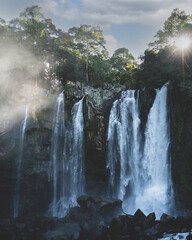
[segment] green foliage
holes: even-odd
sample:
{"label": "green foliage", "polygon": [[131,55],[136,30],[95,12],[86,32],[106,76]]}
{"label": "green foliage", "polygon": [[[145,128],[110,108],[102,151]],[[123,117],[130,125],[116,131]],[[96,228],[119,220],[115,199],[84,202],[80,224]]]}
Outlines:
{"label": "green foliage", "polygon": [[[139,69],[137,73],[137,80],[138,84],[142,87],[146,86],[153,87],[158,87],[162,86],[165,82],[169,81],[175,84],[181,88],[187,94],[192,96],[192,24],[190,23],[191,15],[186,15],[184,11],[179,11],[178,9],[174,9],[169,18],[165,21],[163,29],[157,32],[155,36],[156,40],[152,43],[149,44],[150,48],[145,51],[144,56],[141,57],[142,62]],[[174,43],[179,37],[184,35],[188,37],[191,41],[191,46],[185,50],[178,49]]]}
{"label": "green foliage", "polygon": [[104,36],[103,38],[103,33],[99,27],[93,27],[89,25],[81,25],[80,27],[75,27],[71,28],[68,32],[71,37],[72,37],[73,41],[73,46],[77,53],[78,53],[79,57],[82,57],[86,63],[85,67],[86,77],[86,81],[89,82],[89,67],[90,57],[92,56],[96,56],[101,59],[105,58],[108,54],[106,50]]}
{"label": "green foliage", "polygon": [[[4,19],[0,19],[0,42],[1,44],[0,51],[8,49],[7,42],[13,47],[17,49],[22,49],[23,53],[29,52],[33,57],[29,55],[23,54],[24,67],[19,66],[17,65],[13,71],[11,69],[10,74],[19,79],[29,79],[37,84],[50,87],[59,81],[64,85],[66,84],[68,80],[72,81],[89,82],[99,83],[104,82],[108,82],[115,83],[120,82],[128,85],[133,82],[136,65],[133,56],[129,53],[128,49],[123,48],[116,50],[112,58],[108,58],[108,53],[106,49],[106,44],[102,30],[98,27],[87,25],[81,25],[78,27],[72,27],[66,32],[56,28],[51,19],[47,19],[41,12],[41,8],[36,5],[27,8],[20,14],[18,18],[11,20],[8,24]],[[30,69],[34,71],[29,71]]]}
{"label": "green foliage", "polygon": [[100,55],[106,50],[105,43],[102,30],[98,27],[94,27],[89,25],[81,25],[80,27],[76,27],[70,28],[68,32],[70,36],[71,36],[73,40],[74,48],[78,50],[81,56],[83,56],[86,60],[87,56],[88,55]]}
{"label": "green foliage", "polygon": [[111,58],[112,67],[117,71],[119,72],[123,71],[127,71],[126,70],[128,66],[128,65],[136,63],[135,62],[135,60],[132,54],[130,54],[128,49],[124,48],[120,48],[116,50]]}
{"label": "green foliage", "polygon": [[[1,42],[0,52],[7,50],[7,42],[14,45],[17,49],[21,49],[22,55],[25,62],[24,67],[16,65],[10,72],[10,77],[14,75],[16,82],[20,79],[27,79],[44,86],[53,86],[55,82],[60,82],[64,85],[69,81],[91,82],[98,83],[105,82],[125,84],[129,88],[136,88],[145,86],[158,87],[167,81],[172,81],[182,88],[187,94],[192,95],[192,47],[184,52],[184,61],[182,61],[181,51],[176,50],[174,46],[170,44],[170,38],[179,36],[186,33],[192,40],[192,25],[190,21],[191,16],[184,13],[186,12],[174,9],[169,18],[165,21],[163,29],[157,32],[154,42],[150,44],[150,49],[146,50],[144,56],[141,57],[142,63],[138,66],[132,54],[125,48],[120,48],[116,50],[111,58],[109,58],[102,30],[98,27],[87,25],[82,25],[70,28],[67,32],[56,28],[51,19],[47,19],[41,12],[41,8],[35,5],[27,8],[22,12],[18,18],[11,20],[8,24],[4,19],[0,19],[0,44]],[[26,53],[25,48],[30,54],[22,54]],[[37,64],[32,61],[31,55]],[[45,64],[48,66],[47,70]]]}
{"label": "green foliage", "polygon": [[179,11],[179,9],[177,8],[173,10],[170,17],[164,22],[164,25],[163,30],[159,30],[155,36],[156,40],[148,45],[152,46],[156,49],[160,49],[163,48],[167,45],[169,45],[169,42],[170,38],[179,36],[181,34],[185,32],[184,30],[186,25],[189,21],[191,17],[192,16],[186,15],[184,11]]}
{"label": "green foliage", "polygon": [[90,64],[89,77],[91,82],[109,82],[110,80],[110,75],[112,68],[112,67],[109,61],[104,59],[99,56],[93,56],[91,57],[90,58]]}
{"label": "green foliage", "polygon": [[112,82],[117,83],[124,84],[128,86],[126,87],[134,87],[135,83],[135,71],[137,67],[137,65],[133,56],[130,52],[129,54],[129,50],[125,48],[120,48],[116,50],[110,60],[112,67],[112,72],[111,76]]}
{"label": "green foliage", "polygon": [[142,58],[142,63],[140,67],[140,70],[138,78],[139,78],[140,84],[143,88],[145,86],[152,87],[157,87],[162,86],[165,82],[169,81],[180,82],[182,78],[182,75],[180,57],[176,55],[174,55],[170,48],[164,48],[157,52],[153,50],[147,50],[146,49],[145,54]]}

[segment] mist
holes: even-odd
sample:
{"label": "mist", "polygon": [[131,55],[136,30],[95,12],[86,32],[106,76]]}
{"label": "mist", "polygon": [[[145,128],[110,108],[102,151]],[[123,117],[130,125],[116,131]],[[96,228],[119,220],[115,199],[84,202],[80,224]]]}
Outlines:
{"label": "mist", "polygon": [[42,86],[44,78],[46,77],[46,64],[39,60],[33,53],[23,46],[18,44],[17,45],[10,42],[6,43],[1,41],[0,46],[0,112],[0,134],[4,133],[13,127],[17,122],[22,120],[26,105],[30,103],[30,112],[34,120],[37,120],[35,112],[38,110],[39,111],[42,106],[38,101],[39,97],[46,96],[46,92],[50,86]]}

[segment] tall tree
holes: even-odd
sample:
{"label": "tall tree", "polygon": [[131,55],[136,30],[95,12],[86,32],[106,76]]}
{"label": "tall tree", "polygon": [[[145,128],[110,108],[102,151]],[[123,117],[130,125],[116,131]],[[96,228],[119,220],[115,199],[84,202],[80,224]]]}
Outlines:
{"label": "tall tree", "polygon": [[164,26],[162,30],[159,30],[155,36],[156,40],[148,45],[156,49],[160,49],[163,48],[167,45],[169,45],[170,38],[176,37],[183,33],[186,26],[186,24],[188,24],[191,19],[191,15],[187,15],[184,11],[179,11],[179,9],[177,8],[173,10],[170,17],[164,22]]}
{"label": "tall tree", "polygon": [[86,61],[86,81],[89,82],[89,59],[90,55],[94,56],[94,55],[102,57],[106,57],[108,56],[108,52],[106,50],[105,43],[106,43],[104,39],[102,30],[98,27],[94,27],[89,25],[82,25],[79,27],[74,27],[70,29],[69,29],[68,33],[72,36],[74,45],[74,47],[79,53]]}
{"label": "tall tree", "polygon": [[111,58],[112,67],[118,71],[122,71],[127,69],[128,65],[135,63],[135,60],[133,56],[129,51],[127,48],[120,48],[116,50]]}
{"label": "tall tree", "polygon": [[133,85],[133,74],[137,65],[135,60],[133,56],[129,51],[127,48],[120,48],[116,50],[110,60],[111,64],[112,64],[113,74],[113,81],[122,83],[130,86]]}

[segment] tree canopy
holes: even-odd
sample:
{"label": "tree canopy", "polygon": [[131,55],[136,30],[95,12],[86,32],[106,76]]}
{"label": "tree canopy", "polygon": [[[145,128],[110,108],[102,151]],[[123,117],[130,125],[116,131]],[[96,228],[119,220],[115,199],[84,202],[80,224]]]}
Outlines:
{"label": "tree canopy", "polygon": [[[160,86],[166,82],[169,81],[176,85],[191,95],[192,91],[192,25],[191,21],[192,17],[191,15],[186,15],[185,11],[179,11],[179,9],[174,9],[171,14],[171,15],[164,23],[163,29],[158,31],[155,37],[155,41],[149,44],[149,49],[146,50],[144,54],[141,58],[142,63],[141,63],[137,78],[140,86],[152,86],[156,87]],[[174,43],[183,36],[190,42],[190,46],[185,50],[182,46],[183,42],[179,41],[181,46],[178,46]]]}
{"label": "tree canopy", "polygon": [[147,86],[154,87],[158,87],[167,81],[173,82],[188,92],[192,91],[192,47],[191,47],[182,52],[169,40],[184,35],[191,39],[191,46],[192,46],[192,16],[178,9],[174,9],[170,16],[164,23],[163,29],[159,30],[155,36],[155,41],[149,44],[149,47],[140,59],[142,63],[138,64],[127,48],[122,47],[116,50],[110,58],[106,46],[106,42],[103,35],[103,31],[98,26],[82,25],[73,27],[66,31],[57,28],[53,23],[51,19],[47,19],[41,12],[41,8],[37,5],[26,8],[19,16],[19,17],[8,22],[0,17],[0,52],[2,57],[8,49],[16,48],[20,59],[25,63],[23,67],[21,65],[15,64],[9,74],[15,76],[16,81],[20,82],[22,78],[51,88],[54,82],[59,82],[64,85],[69,81],[78,81],[91,84],[104,82],[125,84],[129,88],[137,88]]}
{"label": "tree canopy", "polygon": [[[51,19],[47,19],[41,12],[41,8],[36,5],[31,7],[26,8],[25,11],[21,12],[18,18],[11,20],[8,24],[4,19],[0,19],[0,41],[3,41],[1,46],[6,46],[8,41],[15,46],[19,46],[31,52],[34,57],[38,62],[38,66],[41,66],[41,73],[37,76],[35,81],[40,81],[47,85],[51,85],[54,80],[58,80],[64,85],[68,80],[72,81],[89,82],[90,84],[94,82],[120,82],[118,74],[121,67],[121,74],[127,72],[128,66],[134,60],[133,56],[129,53],[128,49],[122,48],[122,54],[118,53],[119,49],[110,59],[106,46],[106,42],[103,35],[103,31],[97,26],[83,25],[73,27],[65,32],[62,30],[56,28]],[[36,63],[33,67],[34,68],[38,67]],[[120,67],[121,62],[124,66]]]}

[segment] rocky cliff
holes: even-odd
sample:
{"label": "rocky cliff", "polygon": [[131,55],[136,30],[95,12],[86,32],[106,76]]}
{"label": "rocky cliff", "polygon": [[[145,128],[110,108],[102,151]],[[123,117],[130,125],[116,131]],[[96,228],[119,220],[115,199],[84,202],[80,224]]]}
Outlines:
{"label": "rocky cliff", "polygon": [[[21,185],[20,204],[23,214],[29,212],[46,213],[50,204],[52,188],[52,183],[48,179],[50,156],[51,143],[52,121],[54,105],[59,92],[41,90],[41,91],[34,93],[32,97],[24,91],[20,97],[13,95],[5,106],[1,106],[0,133],[0,195],[1,217],[4,218],[12,216],[13,208],[13,197],[15,184],[17,176],[17,166],[21,126],[23,119],[26,105],[30,104],[29,116],[27,125],[23,151],[23,158],[21,170]],[[85,135],[85,142],[86,192],[94,196],[104,196],[106,192],[106,185],[108,177],[108,173],[105,166],[107,141],[106,140],[109,114],[113,101],[120,97],[120,92],[126,87],[118,85],[105,85],[96,88],[82,84],[69,82],[65,87],[65,114],[66,119],[70,119],[71,115],[71,109],[75,102],[85,96],[84,105]],[[191,209],[190,200],[192,196],[192,169],[191,165],[192,153],[192,112],[191,108],[192,100],[174,87],[169,86],[169,108],[171,128],[171,144],[172,174],[177,207]],[[149,110],[153,103],[155,97],[155,93],[154,89],[145,89],[140,91],[140,116],[142,124],[141,128],[144,130]]]}
{"label": "rocky cliff", "polygon": [[186,209],[191,210],[192,188],[192,107],[191,109],[192,103],[192,98],[179,88],[172,85],[169,89],[169,109],[171,132],[171,151],[172,173],[172,177],[173,181],[176,207],[179,210],[180,214],[186,212],[187,215]]}
{"label": "rocky cliff", "polygon": [[[22,122],[24,118],[25,107],[29,104],[29,115],[26,128],[25,138],[22,156],[21,177],[21,184],[20,203],[21,213],[27,213],[31,211],[41,213],[45,213],[48,209],[51,197],[52,187],[51,181],[48,181],[51,143],[52,122],[54,107],[59,91],[54,93],[47,90],[37,91],[31,96],[24,91],[18,94],[11,96],[10,100],[6,106],[2,106],[1,111],[2,116],[0,127],[0,196],[0,203],[2,210],[2,217],[8,217],[12,216],[13,208],[13,197],[15,184],[17,176],[17,171],[19,148],[21,132]],[[105,168],[106,144],[106,135],[109,111],[113,101],[125,87],[119,86],[106,85],[101,88],[96,88],[78,83],[74,84],[70,82],[65,87],[65,118],[70,120],[71,110],[76,101],[85,96],[84,105],[85,133],[85,153],[86,179],[88,183],[86,187],[87,192],[97,195],[103,195],[105,191],[107,175]]]}
{"label": "rocky cliff", "polygon": [[74,85],[69,83],[66,87],[65,95],[66,99],[66,108],[70,110],[70,105],[77,99],[81,98],[85,95],[84,108],[85,130],[85,160],[86,174],[87,190],[90,194],[98,196],[100,195],[104,195],[106,191],[106,185],[108,174],[106,170],[106,149],[107,145],[106,141],[108,122],[109,115],[111,106],[114,100],[120,96],[121,91],[125,90],[125,86],[119,85],[113,85],[107,84],[101,87],[96,88],[78,83]]}

